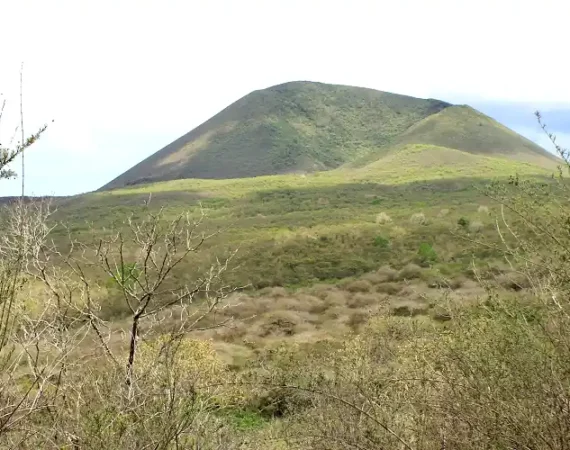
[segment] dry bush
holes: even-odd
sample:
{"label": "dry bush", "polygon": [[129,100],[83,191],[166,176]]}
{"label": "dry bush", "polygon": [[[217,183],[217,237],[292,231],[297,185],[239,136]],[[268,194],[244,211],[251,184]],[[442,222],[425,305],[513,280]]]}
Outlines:
{"label": "dry bush", "polygon": [[331,306],[345,306],[350,296],[349,294],[338,289],[335,289],[328,292],[325,299],[325,303]]}
{"label": "dry bush", "polygon": [[379,224],[388,224],[392,223],[392,219],[387,213],[383,212],[377,214],[375,220],[376,223]]}
{"label": "dry bush", "polygon": [[412,317],[418,315],[423,315],[428,314],[430,306],[420,301],[409,300],[405,301],[399,301],[393,303],[390,308],[390,314],[395,316],[399,316]]}
{"label": "dry bush", "polygon": [[361,311],[356,311],[351,313],[348,319],[347,324],[353,331],[358,331],[363,324],[365,324],[370,316],[367,312]]}
{"label": "dry bush", "polygon": [[330,303],[325,302],[325,301],[320,302],[322,303],[313,303],[308,311],[309,313],[319,315],[324,313],[331,306]]}
{"label": "dry bush", "polygon": [[450,210],[448,209],[441,209],[438,214],[438,217],[441,218],[446,217],[448,214],[449,216]]}
{"label": "dry bush", "polygon": [[[183,259],[196,255],[199,247],[210,236],[196,228],[200,225],[184,215],[168,222],[159,214],[150,213],[139,222],[128,219],[126,227],[91,247],[72,240],[67,253],[61,253],[49,243],[45,211],[41,208],[30,215],[25,211],[36,206],[20,204],[21,208],[14,216],[2,215],[2,219],[13,217],[14,233],[10,233],[10,220],[2,223],[3,234],[0,240],[0,300],[6,299],[7,287],[21,284],[3,284],[3,274],[16,274],[44,285],[40,309],[38,303],[17,304],[13,295],[8,303],[16,306],[14,320],[1,323],[4,336],[13,336],[9,357],[2,359],[4,380],[14,384],[1,390],[4,419],[0,423],[0,447],[10,448],[146,448],[150,445],[157,448],[190,447],[202,440],[201,448],[228,448],[229,443],[220,427],[221,421],[210,413],[240,398],[222,385],[218,375],[226,374],[221,365],[214,362],[211,348],[186,339],[187,332],[226,325],[230,319],[222,303],[234,289],[224,284],[222,279],[228,260],[218,260],[185,284],[175,274],[175,268]],[[115,289],[126,306],[127,339],[119,341],[106,322],[99,317],[101,297],[97,280],[110,280],[102,290]],[[19,272],[5,270],[12,251],[17,253]],[[196,357],[202,361],[192,370],[189,365]],[[210,316],[220,309],[221,322]],[[217,438],[225,440],[224,446],[216,447]],[[197,387],[205,383],[213,387]]]}
{"label": "dry bush", "polygon": [[362,292],[368,292],[371,290],[372,286],[370,282],[364,279],[359,279],[357,280],[351,281],[347,283],[342,285],[343,288],[349,292],[353,293]]}
{"label": "dry bush", "polygon": [[363,292],[354,294],[348,301],[347,305],[349,308],[356,309],[368,307],[372,305],[378,304],[383,298],[377,294],[367,293],[361,293]]}
{"label": "dry bush", "polygon": [[427,219],[424,213],[415,213],[410,216],[409,220],[410,224],[415,225],[426,225],[427,223]]}
{"label": "dry bush", "polygon": [[382,266],[376,271],[376,275],[380,276],[381,282],[386,282],[393,281],[397,279],[398,271],[388,266]]}
{"label": "dry bush", "polygon": [[225,342],[231,343],[235,342],[239,340],[243,340],[249,332],[249,323],[235,321],[227,326],[218,328],[214,331],[213,338],[219,339]]}
{"label": "dry bush", "polygon": [[364,327],[360,313],[348,319],[348,323],[362,333],[340,343],[341,347],[304,355],[291,355],[282,384],[305,399],[303,409],[291,408],[287,414],[289,426],[283,430],[284,438],[293,438],[303,448],[321,449],[372,448],[438,449],[445,448],[479,449],[484,448],[548,448],[563,450],[570,437],[570,412],[567,408],[570,366],[565,350],[570,343],[568,316],[550,312],[539,302],[504,302],[497,299],[474,307],[433,312],[442,325],[434,325],[423,305],[404,304],[394,308],[392,313],[406,317],[375,318]]}
{"label": "dry bush", "polygon": [[404,228],[400,226],[392,226],[390,230],[390,236],[394,239],[400,239],[404,237],[408,234],[408,231]]}
{"label": "dry bush", "polygon": [[482,222],[478,221],[473,221],[469,223],[468,228],[469,232],[474,233],[478,233],[484,228],[484,224]]}
{"label": "dry bush", "polygon": [[420,278],[422,273],[422,268],[415,264],[409,263],[400,270],[397,277],[400,280],[408,280]]}
{"label": "dry bush", "polygon": [[138,363],[133,374],[140,391],[127,402],[124,395],[124,372],[109,362],[101,361],[69,375],[68,382],[64,385],[66,401],[55,405],[53,422],[47,430],[43,431],[40,424],[36,424],[37,433],[31,439],[37,448],[121,448],[128,449],[145,448],[151,443],[160,444],[160,448],[192,448],[198,444],[202,448],[224,448],[217,445],[216,439],[224,439],[224,424],[214,413],[222,408],[239,403],[244,394],[231,383],[232,375],[219,360],[208,342],[183,339],[174,342],[169,335],[141,344]]}
{"label": "dry bush", "polygon": [[326,302],[322,299],[316,296],[299,292],[296,295],[299,300],[300,304],[300,310],[308,312],[312,314],[317,314],[325,310],[329,307]]}
{"label": "dry bush", "polygon": [[228,297],[228,307],[218,312],[227,316],[235,318],[237,320],[248,320],[266,312],[270,309],[274,300],[267,297],[251,296],[240,294],[241,295]]}
{"label": "dry bush", "polygon": [[397,283],[391,282],[387,282],[389,283],[383,283],[376,286],[376,292],[391,295],[397,295],[402,290],[403,286]]}
{"label": "dry bush", "polygon": [[404,284],[401,288],[398,294],[398,297],[405,298],[417,298],[418,294],[416,289],[412,286],[408,284]]}
{"label": "dry bush", "polygon": [[295,294],[290,294],[286,297],[280,297],[273,299],[269,299],[268,303],[269,311],[276,311],[280,310],[291,311],[300,311],[305,309],[301,301]]}
{"label": "dry bush", "polygon": [[[364,334],[353,336],[331,347],[324,347],[304,355],[294,348],[285,349],[280,356],[280,360],[268,363],[287,368],[279,372],[285,375],[281,383],[288,386],[291,394],[296,393],[304,400],[302,409],[295,408],[288,415],[288,427],[283,430],[284,438],[293,440],[301,448],[313,449],[380,448],[427,448],[422,446],[410,447],[416,425],[407,419],[417,406],[410,403],[410,394],[405,384],[397,381],[400,375],[406,376],[404,371],[400,372],[394,361],[407,348],[406,339],[411,333],[406,324],[383,320],[380,325],[377,320],[365,326],[360,322],[365,318],[359,314],[348,320],[353,327],[361,329]],[[294,410],[299,410],[299,415],[294,414]]]}
{"label": "dry bush", "polygon": [[489,215],[489,209],[488,207],[484,205],[480,205],[478,208],[478,213],[482,215]]}
{"label": "dry bush", "polygon": [[531,281],[527,275],[523,273],[517,272],[510,272],[508,273],[504,273],[497,276],[495,278],[496,283],[503,288],[515,291],[519,291],[523,289],[531,288]]}
{"label": "dry bush", "polygon": [[263,289],[259,291],[259,295],[276,298],[285,297],[289,296],[290,295],[287,289],[283,287],[278,286],[276,287],[268,287]]}
{"label": "dry bush", "polygon": [[286,311],[280,310],[267,313],[261,317],[261,321],[251,327],[251,333],[257,335],[258,337],[279,336],[291,336],[297,333],[297,326],[302,323],[302,320],[297,312],[291,311]]}
{"label": "dry bush", "polygon": [[466,285],[467,281],[468,281],[466,277],[460,275],[448,280],[448,284],[449,288],[455,290],[459,289],[465,285]]}
{"label": "dry bush", "polygon": [[328,284],[316,283],[304,291],[322,300],[325,300],[329,292],[336,289],[336,286]]}
{"label": "dry bush", "polygon": [[366,274],[361,277],[362,280],[364,280],[369,283],[373,286],[384,282],[385,281],[385,277],[375,272],[371,272]]}
{"label": "dry bush", "polygon": [[326,311],[323,316],[323,319],[329,321],[335,321],[343,316],[347,314],[347,308],[346,304],[341,306],[332,306],[326,310]]}

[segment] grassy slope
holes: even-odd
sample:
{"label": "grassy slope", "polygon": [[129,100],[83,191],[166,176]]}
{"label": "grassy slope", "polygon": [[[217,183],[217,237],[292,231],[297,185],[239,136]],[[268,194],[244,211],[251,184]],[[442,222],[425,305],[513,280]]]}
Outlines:
{"label": "grassy slope", "polygon": [[[554,169],[560,161],[553,155],[534,143],[487,116],[468,106],[451,106],[416,123],[392,141],[389,149],[381,148],[352,163],[351,166],[356,167],[372,163],[391,151],[398,150],[411,144],[423,144],[429,147],[434,146],[460,150],[469,154],[505,158],[533,164],[549,169]],[[456,155],[447,164],[452,171],[460,156]],[[465,155],[463,162],[469,161],[469,155]]]}
{"label": "grassy slope", "polygon": [[560,162],[555,156],[534,143],[489,117],[468,106],[454,106],[424,119],[408,129],[398,140],[402,143],[417,143],[430,144],[462,150],[471,153],[493,156],[506,156],[512,159],[528,162],[552,169]]}
{"label": "grassy slope", "polygon": [[[74,231],[84,233],[88,222],[94,222],[98,231],[122,219],[128,213],[142,214],[142,202],[152,193],[154,207],[164,207],[170,216],[187,209],[196,210],[200,201],[207,210],[212,227],[231,227],[206,250],[212,254],[239,247],[241,267],[232,275],[239,284],[250,282],[257,287],[272,285],[299,285],[358,275],[388,264],[398,268],[417,259],[418,246],[425,241],[435,246],[443,265],[463,270],[470,264],[471,252],[482,252],[474,246],[450,238],[449,230],[455,226],[459,217],[466,216],[485,225],[480,232],[495,235],[490,217],[478,215],[478,207],[489,201],[473,187],[490,179],[514,174],[539,175],[548,173],[541,168],[525,163],[486,156],[469,154],[453,149],[421,145],[409,145],[362,169],[340,169],[307,175],[293,174],[229,180],[180,180],[132,187],[124,189],[94,193],[64,201],[59,213],[72,222]],[[415,213],[426,214],[429,226],[410,224],[410,216]],[[391,224],[379,225],[375,221],[379,212],[387,212],[393,219]],[[378,235],[390,240],[389,248],[378,248],[376,241]],[[442,215],[441,209],[448,209],[450,214]]]}
{"label": "grassy slope", "polygon": [[247,177],[296,171],[310,171],[334,168],[388,143],[416,122],[449,106],[441,101],[420,99],[362,88],[307,82],[292,82],[251,93],[234,103],[206,122],[137,165],[107,185],[102,189],[119,187],[131,182],[143,182],[185,178],[226,178]]}

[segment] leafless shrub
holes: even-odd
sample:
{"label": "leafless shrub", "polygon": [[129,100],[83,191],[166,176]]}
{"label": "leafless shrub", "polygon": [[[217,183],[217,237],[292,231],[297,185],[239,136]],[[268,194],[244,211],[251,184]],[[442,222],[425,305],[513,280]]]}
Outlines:
{"label": "leafless shrub", "polygon": [[370,282],[364,279],[357,279],[359,280],[354,280],[347,283],[343,286],[347,291],[352,293],[363,292],[368,292],[371,290],[372,286]]}
{"label": "leafless shrub", "polygon": [[391,218],[387,213],[383,212],[377,214],[375,220],[377,224],[387,224],[392,223],[392,219]]}
{"label": "leafless shrub", "polygon": [[391,282],[388,283],[383,283],[376,286],[376,291],[380,293],[383,293],[391,295],[396,295],[402,290],[403,286],[399,284]]}
{"label": "leafless shrub", "polygon": [[469,232],[474,233],[478,233],[484,228],[484,224],[482,222],[478,221],[473,221],[469,223],[468,228]]}
{"label": "leafless shrub", "polygon": [[352,296],[349,300],[347,304],[348,308],[365,308],[379,303],[383,298],[377,294],[371,293],[366,293],[360,292],[362,293],[357,293]]}
{"label": "leafless shrub", "polygon": [[[237,290],[225,284],[222,278],[234,253],[222,260],[200,261],[205,268],[193,277],[180,277],[175,271],[183,261],[191,257],[201,258],[199,251],[204,242],[213,236],[202,229],[204,214],[195,220],[185,214],[168,221],[162,211],[150,212],[141,220],[128,219],[119,231],[88,245],[72,240],[68,251],[62,253],[47,241],[46,209],[35,209],[37,217],[16,212],[2,230],[15,229],[14,233],[4,233],[0,241],[1,269],[0,274],[1,298],[16,299],[19,282],[5,283],[2,274],[14,274],[14,270],[6,270],[12,254],[20,274],[45,288],[41,296],[41,309],[37,300],[26,306],[32,309],[11,309],[18,313],[17,321],[3,321],[10,326],[2,328],[5,335],[14,335],[5,367],[12,370],[5,372],[12,388],[6,391],[6,405],[18,405],[2,412],[12,419],[4,421],[0,433],[4,445],[26,440],[35,448],[74,446],[78,448],[139,448],[154,443],[162,448],[178,445],[184,447],[219,427],[209,413],[220,406],[220,395],[229,401],[233,398],[232,390],[225,387],[230,379],[206,343],[188,340],[188,332],[227,326],[232,315],[218,313],[229,309],[228,296]],[[103,288],[106,293],[115,290],[115,300],[123,302],[128,313],[126,334],[118,336],[100,316],[101,298],[98,291]],[[24,423],[36,432],[28,436],[20,426]],[[14,404],[17,395],[23,400]],[[82,347],[90,347],[87,354]],[[28,368],[22,371],[24,361]]]}
{"label": "leafless shrub", "polygon": [[418,278],[421,276],[422,270],[417,264],[409,263],[401,269],[398,273],[398,280],[409,280]]}
{"label": "leafless shrub", "polygon": [[427,219],[424,213],[415,213],[411,215],[409,220],[410,224],[415,225],[426,225],[427,223]]}
{"label": "leafless shrub", "polygon": [[377,275],[381,278],[382,282],[393,281],[397,279],[398,272],[394,269],[388,266],[381,266],[376,272]]}
{"label": "leafless shrub", "polygon": [[488,207],[484,205],[480,205],[478,208],[478,213],[482,215],[489,215],[489,209]]}

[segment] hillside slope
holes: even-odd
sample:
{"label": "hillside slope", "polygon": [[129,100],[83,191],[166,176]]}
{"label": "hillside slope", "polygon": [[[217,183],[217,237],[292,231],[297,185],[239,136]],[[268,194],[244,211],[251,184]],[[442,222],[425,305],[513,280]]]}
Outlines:
{"label": "hillside slope", "polygon": [[520,135],[491,118],[468,106],[453,106],[430,116],[413,125],[397,139],[397,143],[414,144],[426,144],[457,149],[474,154],[480,154],[488,156],[505,156],[513,159],[532,163],[545,167],[555,167],[558,161],[556,157],[528,139]]}
{"label": "hillside slope", "polygon": [[[459,158],[467,162],[470,155],[480,155],[513,160],[533,164],[549,170],[554,169],[561,162],[558,158],[533,142],[501,124],[495,120],[466,105],[454,105],[429,116],[412,125],[403,133],[393,139],[388,149],[384,147],[379,148],[348,164],[349,167],[364,167],[368,165],[379,167],[385,155],[402,150],[411,145],[424,145],[427,150],[434,147],[461,150],[454,157],[445,162],[451,171],[457,163]],[[432,156],[437,160],[441,162],[441,154],[437,153]]]}
{"label": "hillside slope", "polygon": [[181,137],[107,184],[101,189],[108,189],[149,182],[188,178],[208,178],[217,179],[246,177],[304,171],[315,171],[335,168],[390,143],[392,139],[419,121],[451,105],[431,98],[427,100],[363,88],[308,82],[290,82],[248,94],[187,134]]}
{"label": "hillside slope", "polygon": [[549,168],[556,166],[556,158],[537,145],[485,115],[467,106],[456,106],[434,99],[421,99],[363,88],[308,82],[291,82],[248,94],[193,130],[149,157],[101,188],[105,190],[145,183],[189,178],[210,179],[243,178],[287,173],[325,171],[343,166],[362,167],[410,144],[422,144],[459,150],[473,154],[504,157]]}

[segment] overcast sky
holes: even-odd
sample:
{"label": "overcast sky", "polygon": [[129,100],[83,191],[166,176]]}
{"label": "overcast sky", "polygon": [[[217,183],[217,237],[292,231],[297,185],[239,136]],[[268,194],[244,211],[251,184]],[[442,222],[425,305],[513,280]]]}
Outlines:
{"label": "overcast sky", "polygon": [[[88,1],[0,0],[2,47],[0,54],[0,91],[8,103],[0,129],[0,143],[8,143],[18,119],[20,62],[24,61],[24,98],[25,132],[31,132],[45,122],[54,121],[42,139],[26,155],[27,194],[66,195],[94,190],[249,92],[288,81],[307,80],[362,86],[399,93],[470,104],[538,142],[545,143],[532,119],[533,109],[542,109],[563,143],[570,142],[570,88],[566,66],[570,1],[444,0],[337,1],[297,0]],[[20,180],[1,183],[0,195],[19,194]]]}

